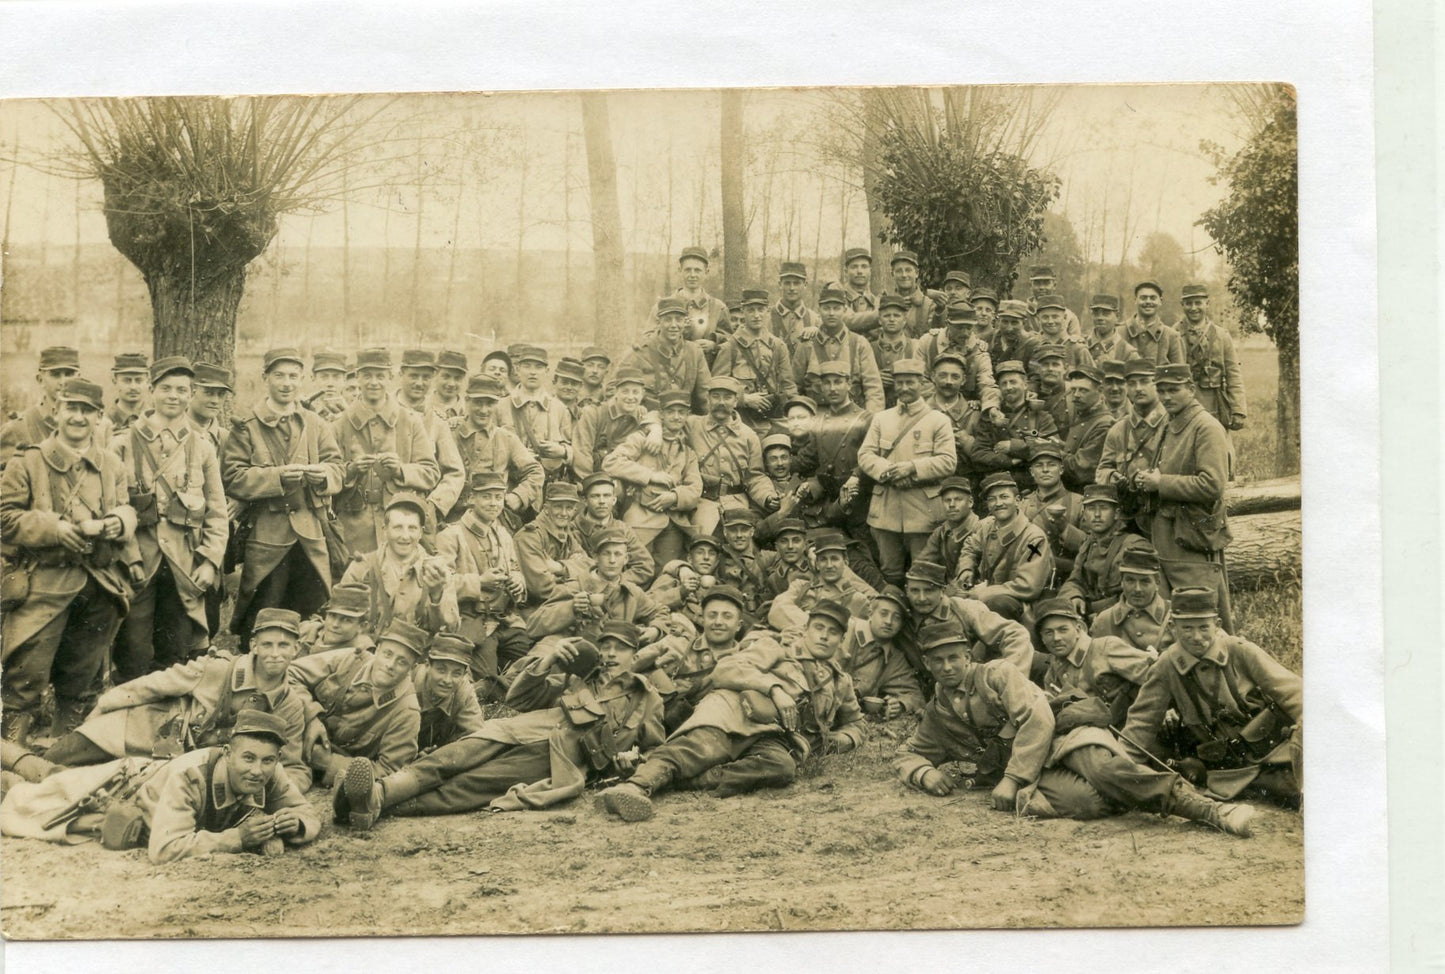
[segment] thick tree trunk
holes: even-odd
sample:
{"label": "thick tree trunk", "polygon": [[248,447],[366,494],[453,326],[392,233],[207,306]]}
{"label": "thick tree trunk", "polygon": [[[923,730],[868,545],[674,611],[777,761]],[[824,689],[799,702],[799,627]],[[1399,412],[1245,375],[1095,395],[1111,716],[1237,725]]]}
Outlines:
{"label": "thick tree trunk", "polygon": [[1231,588],[1239,590],[1253,589],[1283,581],[1299,581],[1302,570],[1301,537],[1301,514],[1298,510],[1249,515],[1230,519],[1228,524],[1234,540],[1226,550],[1226,562]]}
{"label": "thick tree trunk", "polygon": [[876,294],[886,290],[887,272],[894,248],[882,239],[889,223],[878,199],[876,188],[880,159],[878,132],[884,116],[880,104],[882,95],[880,91],[864,89],[866,123],[862,141],[861,169],[869,222],[869,246],[873,256],[871,287]]}
{"label": "thick tree trunk", "polygon": [[246,270],[244,265],[227,274],[211,273],[204,282],[193,282],[190,277],[153,273],[146,277],[154,319],[153,354],[155,358],[172,355],[185,355],[193,361],[203,361],[234,370],[236,337],[236,315],[244,290]]}
{"label": "thick tree trunk", "polygon": [[625,347],[630,337],[627,326],[630,316],[625,314],[623,286],[623,245],[615,159],[613,150],[607,96],[603,91],[580,94],[590,190],[591,219],[593,231],[595,341],[603,346],[616,349]]}
{"label": "thick tree trunk", "polygon": [[1269,480],[1233,484],[1226,493],[1226,509],[1230,517],[1301,509],[1301,482],[1298,476]]}
{"label": "thick tree trunk", "polygon": [[1298,353],[1298,347],[1290,348],[1280,345],[1277,352],[1278,368],[1278,394],[1276,420],[1278,451],[1277,464],[1280,472],[1291,472],[1300,470],[1300,387]]}
{"label": "thick tree trunk", "polygon": [[744,178],[743,174],[745,151],[742,103],[743,93],[735,88],[721,91],[720,161],[722,218],[723,222],[724,294],[729,298],[736,298],[747,285],[748,240],[744,209]]}

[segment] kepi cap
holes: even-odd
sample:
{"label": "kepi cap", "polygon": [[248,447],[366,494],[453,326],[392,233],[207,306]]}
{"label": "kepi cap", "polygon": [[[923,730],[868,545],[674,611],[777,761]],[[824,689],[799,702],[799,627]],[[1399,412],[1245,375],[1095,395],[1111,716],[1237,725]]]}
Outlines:
{"label": "kepi cap", "polygon": [[52,346],[41,350],[38,367],[40,371],[49,371],[62,368],[79,371],[79,353],[77,349],[65,346]]}
{"label": "kepi cap", "polygon": [[115,356],[111,372],[116,375],[130,373],[148,373],[149,368],[147,356],[143,353],[120,353]]}
{"label": "kepi cap", "polygon": [[242,736],[271,738],[279,747],[285,747],[288,743],[286,722],[280,717],[270,712],[252,707],[245,707],[237,713],[231,732],[231,737]]}
{"label": "kepi cap", "polygon": [[252,636],[267,629],[279,629],[287,632],[294,636],[299,636],[300,630],[301,617],[296,611],[280,608],[263,608],[257,612],[252,625]]}
{"label": "kepi cap", "polygon": [[472,642],[459,634],[443,632],[433,637],[427,656],[428,662],[450,661],[470,667],[473,658],[475,646]]}

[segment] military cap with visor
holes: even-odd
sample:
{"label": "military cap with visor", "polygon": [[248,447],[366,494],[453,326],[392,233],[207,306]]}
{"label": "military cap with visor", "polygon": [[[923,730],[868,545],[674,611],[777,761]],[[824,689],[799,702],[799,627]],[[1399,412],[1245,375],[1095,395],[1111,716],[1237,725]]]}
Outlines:
{"label": "military cap with visor", "polygon": [[932,368],[935,370],[942,364],[947,363],[955,364],[962,370],[967,371],[967,365],[966,361],[962,355],[956,352],[949,351],[939,354],[934,360]]}
{"label": "military cap with visor", "polygon": [[1156,551],[1151,545],[1144,544],[1131,547],[1125,550],[1120,559],[1118,569],[1119,573],[1156,576],[1161,567]]}
{"label": "military cap with visor", "polygon": [[971,279],[967,272],[960,270],[951,270],[946,273],[943,283],[946,284],[951,283],[959,283],[966,289],[971,288]]}
{"label": "military cap with visor", "polygon": [[775,448],[783,448],[792,451],[792,439],[790,435],[785,433],[772,433],[762,439],[761,446],[763,452]]}
{"label": "military cap with visor", "polygon": [[437,362],[435,353],[429,349],[413,347],[403,350],[401,364],[401,368],[422,368],[435,370]]}
{"label": "military cap with visor", "polygon": [[44,349],[40,353],[38,370],[43,371],[50,371],[60,369],[67,369],[79,371],[79,353],[77,349],[65,346],[52,346]]}
{"label": "military cap with visor", "polygon": [[104,391],[99,385],[77,375],[66,380],[58,397],[58,402],[79,404],[101,412],[104,408]]}
{"label": "military cap with visor", "polygon": [[425,655],[430,639],[429,635],[424,629],[400,619],[394,619],[388,628],[376,638],[378,644],[389,642],[408,650],[417,660]]}
{"label": "military cap with visor", "polygon": [[925,363],[919,359],[897,359],[893,364],[892,372],[895,378],[904,375],[926,376]]}
{"label": "military cap with visor", "polygon": [[554,371],[555,377],[560,379],[564,378],[573,380],[580,383],[585,381],[585,372],[583,364],[579,359],[564,357],[559,360]]}
{"label": "military cap with visor", "polygon": [[890,266],[899,263],[909,263],[917,267],[919,266],[919,260],[917,256],[914,252],[907,250],[899,250],[893,254],[890,260]]}
{"label": "military cap with visor", "polygon": [[606,545],[620,545],[626,547],[630,544],[631,538],[628,530],[620,525],[614,525],[599,532],[591,538],[593,550],[599,550]]}
{"label": "military cap with visor", "polygon": [[830,304],[847,304],[847,296],[843,290],[832,288],[824,288],[820,293],[818,301],[820,306]]}
{"label": "military cap with visor", "polygon": [[358,583],[343,583],[333,587],[324,608],[325,612],[356,618],[364,616],[370,611],[370,590],[368,586]]}
{"label": "military cap with visor", "polygon": [[1105,382],[1112,379],[1123,381],[1126,376],[1126,366],[1124,362],[1114,359],[1105,359],[1100,364],[1102,378]]}
{"label": "military cap with visor", "polygon": [[1181,300],[1192,298],[1208,297],[1208,289],[1204,284],[1190,283],[1183,286],[1181,290]]}
{"label": "military cap with visor", "polygon": [[1140,376],[1145,376],[1151,379],[1155,378],[1156,367],[1154,363],[1146,359],[1140,358],[1129,359],[1125,367],[1125,378]]}
{"label": "military cap with visor", "polygon": [[624,366],[618,370],[614,377],[614,385],[619,386],[625,384],[634,384],[644,386],[646,385],[645,376],[640,370],[629,366]]}
{"label": "military cap with visor", "polygon": [[791,278],[806,279],[807,275],[806,266],[800,262],[783,262],[780,266],[780,270],[779,275],[780,279],[785,278]]}
{"label": "military cap with visor", "polygon": [[830,620],[842,631],[847,632],[850,615],[847,609],[841,604],[832,600],[824,599],[819,601],[807,612],[808,620],[821,617]]}
{"label": "military cap with visor", "polygon": [[603,347],[595,345],[585,347],[581,355],[581,361],[585,362],[597,359],[599,359],[611,365],[611,359],[607,351]]}
{"label": "military cap with visor", "polygon": [[312,373],[317,374],[325,372],[336,372],[345,373],[347,369],[346,357],[341,352],[327,351],[322,350],[313,354]]}
{"label": "military cap with visor", "polygon": [[780,537],[786,533],[795,533],[807,535],[807,528],[805,522],[799,518],[785,518],[778,522],[775,537]]}
{"label": "military cap with visor", "polygon": [[233,374],[230,370],[213,364],[197,361],[194,365],[194,380],[197,387],[208,389],[219,389],[227,391],[233,391]]}
{"label": "military cap with visor", "polygon": [[404,509],[413,511],[425,522],[427,515],[427,503],[419,494],[409,493],[398,493],[387,502],[384,509],[388,513],[394,509]]}
{"label": "military cap with visor", "polygon": [[674,314],[685,317],[687,314],[687,306],[683,300],[676,298],[666,297],[659,300],[657,306],[657,317],[661,318],[670,314]]}
{"label": "military cap with visor", "polygon": [[1036,299],[1036,306],[1038,310],[1050,309],[1067,310],[1067,306],[1064,301],[1061,294],[1050,292],[1039,295]]}
{"label": "military cap with visor", "polygon": [[986,497],[992,490],[1002,487],[1006,487],[1018,490],[1018,484],[1013,475],[1007,472],[1000,471],[989,474],[985,477],[981,485],[982,494]]}
{"label": "military cap with visor", "polygon": [[971,482],[968,478],[959,476],[951,476],[944,479],[939,485],[939,492],[940,496],[944,493],[950,491],[958,491],[967,494],[972,495],[973,491],[973,487]]}
{"label": "military cap with visor", "polygon": [[894,293],[885,293],[878,298],[878,311],[890,308],[902,310],[907,310],[909,306],[908,300],[901,295]]}
{"label": "military cap with visor", "polygon": [[713,600],[720,599],[731,602],[738,607],[741,611],[746,612],[748,607],[744,596],[736,587],[729,585],[718,585],[712,587],[702,595],[699,606],[704,607]]}
{"label": "military cap with visor", "polygon": [[756,306],[766,306],[769,301],[769,291],[760,289],[749,289],[742,291],[740,302],[743,307]]}
{"label": "military cap with visor", "polygon": [[924,653],[957,645],[969,645],[971,641],[968,635],[961,626],[946,622],[936,622],[924,626],[920,629],[917,639],[920,648]]}
{"label": "military cap with visor", "polygon": [[1053,268],[1045,265],[1036,265],[1031,268],[1030,275],[1030,280],[1052,279],[1057,278]]}
{"label": "military cap with visor", "polygon": [[826,529],[817,532],[811,539],[811,546],[816,554],[828,551],[846,551],[848,547],[848,539],[840,530]]}
{"label": "military cap with visor", "polygon": [[468,361],[465,353],[458,350],[444,349],[437,355],[437,369],[444,371],[450,371],[464,373],[468,372]]}
{"label": "military cap with visor", "polygon": [[1012,373],[1027,376],[1028,372],[1021,360],[1006,360],[998,364],[995,369],[995,377],[1001,377],[1006,374]]}
{"label": "military cap with visor", "polygon": [[513,361],[518,364],[525,362],[540,364],[545,366],[549,364],[548,354],[546,350],[536,345],[528,344],[520,347],[513,355]]}
{"label": "military cap with visor", "polygon": [[733,376],[727,375],[713,376],[708,385],[708,392],[724,391],[737,395],[741,395],[743,388],[741,382]]}
{"label": "military cap with visor", "polygon": [[1098,309],[1103,309],[1112,310],[1118,312],[1121,306],[1120,300],[1117,296],[1108,294],[1094,294],[1091,299],[1089,306],[1091,310]]}
{"label": "military cap with visor", "polygon": [[844,256],[844,266],[858,259],[863,259],[872,262],[872,255],[870,250],[867,248],[856,247],[847,249]]}
{"label": "military cap with visor", "polygon": [[1119,502],[1117,489],[1115,485],[1094,483],[1085,485],[1082,492],[1082,504],[1087,505],[1093,503],[1109,503],[1117,506]]}
{"label": "military cap with visor", "polygon": [[[795,405],[800,405],[816,415],[818,409],[817,404],[811,397],[799,394],[787,399],[784,404],[784,410],[789,409]],[[820,368],[817,373],[820,375],[825,374]],[[846,367],[840,374],[846,375]]]}
{"label": "military cap with visor", "polygon": [[468,639],[458,634],[443,632],[433,637],[427,655],[428,661],[433,663],[443,661],[453,662],[470,667],[474,653],[474,644]]}
{"label": "military cap with visor", "polygon": [[576,502],[580,501],[580,494],[577,484],[553,481],[546,484],[544,488],[544,503],[559,501],[571,501]]}
{"label": "military cap with visor", "polygon": [[484,399],[499,400],[508,395],[505,387],[495,379],[484,374],[478,373],[469,377],[466,388],[466,397],[470,399]]}
{"label": "military cap with visor", "polygon": [[1000,317],[1007,317],[1023,319],[1029,317],[1029,312],[1027,304],[1021,301],[1011,299],[1002,301],[998,307],[997,314]]}
{"label": "military cap with visor", "polygon": [[615,619],[604,622],[600,629],[598,636],[598,641],[615,640],[634,651],[640,647],[640,629],[635,623]]}
{"label": "military cap with visor", "polygon": [[252,624],[252,637],[268,629],[278,629],[286,632],[298,638],[300,633],[301,617],[296,611],[280,608],[269,607],[258,610]]}
{"label": "military cap with visor", "polygon": [[1171,363],[1156,366],[1154,374],[1156,385],[1177,385],[1192,383],[1192,374],[1189,365],[1181,363]]}
{"label": "military cap with visor", "polygon": [[990,303],[997,309],[999,302],[996,292],[993,289],[984,287],[974,288],[970,291],[968,301],[972,304],[982,301],[986,301]]}
{"label": "military cap with visor", "polygon": [[1136,284],[1133,289],[1133,293],[1136,297],[1140,290],[1146,288],[1151,288],[1155,291],[1162,297],[1163,293],[1162,287],[1157,281],[1151,280],[1143,280]]}
{"label": "military cap with visor", "polygon": [[1096,383],[1102,384],[1104,376],[1102,372],[1096,366],[1079,364],[1074,366],[1066,372],[1066,379],[1086,379]]}
{"label": "military cap with visor", "polygon": [[945,566],[935,562],[920,560],[915,560],[910,565],[905,576],[906,580],[920,582],[938,587],[944,587],[947,583],[947,570]]}
{"label": "military cap with visor", "polygon": [[1054,343],[1040,344],[1036,349],[1033,355],[1033,361],[1041,361],[1054,358],[1061,359],[1067,358],[1064,348],[1061,344]]}
{"label": "military cap with visor", "polygon": [[873,603],[880,601],[890,601],[906,612],[911,609],[904,593],[898,586],[891,584],[886,584],[873,598]]}
{"label": "military cap with visor", "polygon": [[1034,620],[1033,627],[1036,640],[1039,636],[1039,630],[1047,619],[1058,617],[1066,618],[1075,623],[1081,623],[1082,619],[1069,600],[1062,598],[1053,598],[1040,601],[1034,608]]}
{"label": "military cap with visor", "polygon": [[699,534],[691,539],[688,545],[688,550],[701,546],[710,546],[721,553],[722,547],[721,542],[715,536],[704,534]]}
{"label": "military cap with visor", "polygon": [[267,350],[263,357],[263,372],[269,372],[277,365],[284,362],[291,362],[302,368],[306,365],[298,348],[291,346],[284,346]]}
{"label": "military cap with visor", "polygon": [[475,493],[490,491],[504,491],[508,489],[506,477],[502,472],[491,470],[476,470],[469,475],[468,485],[471,491]]}
{"label": "military cap with visor", "polygon": [[1050,457],[1062,461],[1065,457],[1066,452],[1065,445],[1060,441],[1054,438],[1035,439],[1029,442],[1028,451],[1029,463],[1044,457]]}
{"label": "military cap with visor", "polygon": [[705,265],[709,264],[709,257],[707,251],[703,248],[699,246],[691,246],[683,248],[679,257],[679,262],[689,259],[696,259],[702,261]]}
{"label": "military cap with visor", "polygon": [[189,358],[179,355],[158,358],[150,367],[150,379],[152,387],[164,378],[172,374],[182,374],[190,377],[194,377],[194,368]]}
{"label": "military cap with visor", "polygon": [[120,353],[115,356],[111,372],[116,375],[131,373],[147,374],[149,370],[148,360],[145,353]]}
{"label": "military cap with visor", "polygon": [[595,486],[605,485],[615,488],[617,485],[615,479],[605,472],[595,472],[583,479],[580,487],[582,496],[587,496]]}
{"label": "military cap with visor", "polygon": [[248,706],[237,713],[231,731],[231,737],[257,737],[271,740],[280,747],[284,747],[289,743],[287,735],[287,724],[283,718],[268,711]]}
{"label": "military cap with visor", "polygon": [[509,353],[502,349],[493,349],[486,354],[481,361],[484,367],[488,361],[499,360],[506,364],[509,370],[512,368],[512,359]]}
{"label": "military cap with visor", "polygon": [[756,527],[757,517],[750,509],[738,507],[724,510],[720,519],[724,527],[740,524],[744,524],[750,527]]}
{"label": "military cap with visor", "polygon": [[1203,588],[1174,589],[1171,599],[1170,613],[1174,619],[1216,618],[1218,614],[1217,592],[1213,589]]}
{"label": "military cap with visor", "polygon": [[385,347],[376,346],[360,349],[357,353],[357,369],[382,369],[389,370],[394,366],[390,350]]}
{"label": "military cap with visor", "polygon": [[671,407],[680,406],[690,410],[692,402],[691,395],[687,392],[676,390],[670,390],[661,394],[658,399],[658,407],[660,411]]}
{"label": "military cap with visor", "polygon": [[977,322],[978,318],[977,311],[969,303],[962,301],[955,301],[950,304],[946,311],[946,321],[951,324],[972,324]]}

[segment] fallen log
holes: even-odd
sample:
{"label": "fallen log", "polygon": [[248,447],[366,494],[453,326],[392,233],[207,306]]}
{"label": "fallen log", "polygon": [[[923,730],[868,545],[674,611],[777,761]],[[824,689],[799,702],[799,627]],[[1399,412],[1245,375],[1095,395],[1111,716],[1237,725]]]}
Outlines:
{"label": "fallen log", "polygon": [[1231,518],[1249,515],[1292,510],[1297,511],[1301,509],[1301,479],[1294,477],[1231,484],[1226,491],[1226,511]]}
{"label": "fallen log", "polygon": [[1225,557],[1231,590],[1248,590],[1283,582],[1299,582],[1302,571],[1302,515],[1297,507],[1293,510],[1277,511],[1230,518],[1228,523],[1233,540],[1226,550]]}

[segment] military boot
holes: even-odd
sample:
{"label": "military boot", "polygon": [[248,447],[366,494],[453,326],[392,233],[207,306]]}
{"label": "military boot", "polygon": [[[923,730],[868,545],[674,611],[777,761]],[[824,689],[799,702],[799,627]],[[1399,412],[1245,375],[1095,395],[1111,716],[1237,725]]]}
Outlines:
{"label": "military boot", "polygon": [[1248,804],[1220,803],[1201,795],[1181,779],[1176,781],[1173,789],[1161,805],[1160,813],[1180,816],[1188,820],[1208,824],[1232,836],[1247,837],[1251,836],[1250,821],[1254,814],[1254,808]]}
{"label": "military boot", "polygon": [[349,761],[344,775],[337,786],[338,793],[344,793],[347,818],[346,822],[351,828],[362,831],[370,830],[381,814],[381,787],[375,776],[375,767],[369,759],[358,757]]}
{"label": "military boot", "polygon": [[631,782],[624,782],[612,786],[598,793],[595,803],[606,812],[617,816],[627,822],[643,821],[651,818],[655,811],[647,790]]}
{"label": "military boot", "polygon": [[23,747],[28,747],[37,717],[37,712],[30,710],[17,710],[5,707],[0,713],[0,738]]}
{"label": "military boot", "polygon": [[86,699],[64,698],[57,696],[55,702],[55,710],[50,733],[50,737],[57,740],[80,726],[92,708],[94,701]]}

